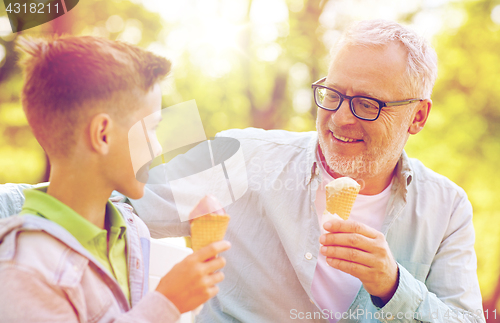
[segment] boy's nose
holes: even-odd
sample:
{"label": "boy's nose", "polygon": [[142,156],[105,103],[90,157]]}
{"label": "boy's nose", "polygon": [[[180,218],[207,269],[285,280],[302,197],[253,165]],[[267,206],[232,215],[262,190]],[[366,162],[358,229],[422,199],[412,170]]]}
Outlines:
{"label": "boy's nose", "polygon": [[162,153],[162,148],[158,140],[156,138],[150,143],[152,144],[152,148],[154,156],[155,157],[157,157],[161,155]]}

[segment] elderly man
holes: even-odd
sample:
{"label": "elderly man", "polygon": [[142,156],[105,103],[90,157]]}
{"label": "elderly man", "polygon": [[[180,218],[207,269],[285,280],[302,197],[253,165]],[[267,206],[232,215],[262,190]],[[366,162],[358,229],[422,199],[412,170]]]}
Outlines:
{"label": "elderly man", "polygon": [[[312,85],[317,106],[317,132],[297,133],[278,130],[266,131],[258,129],[228,130],[218,135],[238,139],[242,146],[247,168],[249,189],[244,196],[225,209],[231,218],[226,238],[234,245],[227,255],[226,278],[220,285],[220,293],[205,305],[198,318],[198,322],[286,322],[290,321],[331,322],[367,322],[395,320],[399,322],[484,322],[476,271],[471,206],[464,191],[446,178],[427,169],[417,160],[409,159],[403,149],[410,134],[416,134],[423,129],[432,106],[430,97],[437,72],[435,52],[418,35],[396,23],[383,21],[364,21],[349,29],[332,51],[332,60],[327,76]],[[145,198],[130,202],[156,237],[189,234],[189,224],[179,222],[169,185],[154,185],[147,188]],[[348,221],[333,218],[321,227],[325,204],[325,186],[330,180],[344,176],[352,177],[362,186]]]}

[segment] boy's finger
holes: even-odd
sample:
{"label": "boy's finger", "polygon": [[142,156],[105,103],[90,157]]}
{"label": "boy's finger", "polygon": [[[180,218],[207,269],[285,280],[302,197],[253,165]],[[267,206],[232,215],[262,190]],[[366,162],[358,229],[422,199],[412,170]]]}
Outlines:
{"label": "boy's finger", "polygon": [[193,253],[193,256],[199,261],[205,261],[216,256],[218,254],[229,249],[232,245],[227,241],[222,240],[224,241],[218,241],[208,245]]}
{"label": "boy's finger", "polygon": [[208,291],[209,299],[214,297],[215,296],[216,296],[219,291],[219,287],[216,285],[214,286],[209,288]]}
{"label": "boy's finger", "polygon": [[212,274],[207,277],[207,285],[211,287],[223,281],[225,276],[223,272],[217,272]]}
{"label": "boy's finger", "polygon": [[221,257],[216,257],[218,258],[214,258],[204,263],[205,268],[204,269],[206,273],[212,273],[217,270],[221,269],[225,266],[226,262],[225,258]]}

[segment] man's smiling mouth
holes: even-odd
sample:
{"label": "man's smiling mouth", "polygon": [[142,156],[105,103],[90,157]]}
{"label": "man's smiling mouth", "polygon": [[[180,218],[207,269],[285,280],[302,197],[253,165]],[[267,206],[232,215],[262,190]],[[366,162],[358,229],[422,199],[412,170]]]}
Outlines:
{"label": "man's smiling mouth", "polygon": [[354,139],[345,137],[338,135],[337,135],[332,132],[333,137],[340,141],[349,143],[354,142],[360,142],[364,140],[358,139]]}

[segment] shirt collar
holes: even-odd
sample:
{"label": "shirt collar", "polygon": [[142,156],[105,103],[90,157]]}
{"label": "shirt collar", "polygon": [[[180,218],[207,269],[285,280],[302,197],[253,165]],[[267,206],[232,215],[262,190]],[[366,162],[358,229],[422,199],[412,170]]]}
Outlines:
{"label": "shirt collar", "polygon": [[412,181],[414,172],[411,166],[410,160],[405,151],[403,150],[399,160],[396,166],[395,179],[395,183],[394,187],[398,188],[402,187],[406,193],[408,187]]}
{"label": "shirt collar", "polygon": [[[81,216],[71,208],[52,196],[46,193],[48,185],[35,188],[23,190],[26,198],[21,214],[31,213],[41,216],[61,226],[74,236],[81,244],[83,244],[93,239],[98,235],[106,232]],[[126,224],[119,212],[113,204],[108,201],[106,207],[106,228],[118,227],[120,231],[120,239],[126,229]]]}
{"label": "shirt collar", "polygon": [[320,170],[317,166],[316,153],[318,145],[318,136],[317,132],[313,132],[313,134],[309,143],[306,151],[308,152],[306,154],[307,158],[308,172],[307,172],[305,181],[306,187],[310,183],[312,178],[315,174],[317,169]]}
{"label": "shirt collar", "polygon": [[117,238],[121,239],[126,230],[126,225],[125,221],[121,215],[121,214],[115,206],[114,204],[109,201],[108,200],[106,207],[106,228],[116,228],[120,230],[119,237]]}

